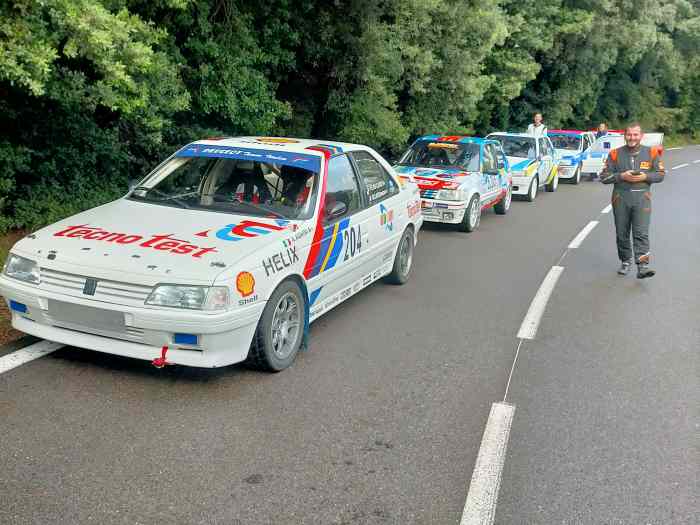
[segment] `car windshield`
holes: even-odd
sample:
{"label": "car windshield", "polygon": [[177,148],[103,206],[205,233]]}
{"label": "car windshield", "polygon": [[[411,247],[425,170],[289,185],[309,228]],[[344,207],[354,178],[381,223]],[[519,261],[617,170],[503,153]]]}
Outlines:
{"label": "car windshield", "polygon": [[535,139],[531,137],[516,136],[498,135],[489,137],[500,141],[506,156],[513,157],[528,158],[533,159],[537,157]]}
{"label": "car windshield", "polygon": [[458,168],[467,171],[479,171],[479,145],[474,143],[459,143],[441,142],[419,141],[411,146],[403,156],[398,164],[403,165],[438,168]]}
{"label": "car windshield", "polygon": [[297,166],[228,158],[197,157],[174,157],[161,166],[129,194],[129,198],[161,205],[220,212],[231,212],[287,219],[306,219],[312,217],[316,199],[318,175],[314,172]]}
{"label": "car windshield", "polygon": [[574,135],[557,135],[549,134],[548,136],[552,142],[555,149],[560,149],[578,151],[580,148],[582,140],[580,136]]}

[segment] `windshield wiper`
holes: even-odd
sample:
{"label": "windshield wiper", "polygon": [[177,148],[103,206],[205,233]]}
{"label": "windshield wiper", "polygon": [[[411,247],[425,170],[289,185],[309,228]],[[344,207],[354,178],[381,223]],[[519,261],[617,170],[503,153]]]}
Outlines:
{"label": "windshield wiper", "polygon": [[186,209],[192,209],[189,205],[175,196],[166,193],[156,188],[150,188],[143,186],[138,186],[132,190],[132,194],[136,191],[145,191],[147,195],[148,193],[153,192],[166,198],[160,200],[146,199],[152,202],[159,202],[172,201],[176,203],[182,207]]}

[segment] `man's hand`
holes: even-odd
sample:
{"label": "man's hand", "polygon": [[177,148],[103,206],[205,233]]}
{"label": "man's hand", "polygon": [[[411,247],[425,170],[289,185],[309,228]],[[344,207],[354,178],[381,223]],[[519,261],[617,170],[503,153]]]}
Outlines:
{"label": "man's hand", "polygon": [[636,173],[630,170],[620,173],[620,178],[624,181],[630,183],[635,183],[642,182],[646,181],[646,174],[642,173]]}

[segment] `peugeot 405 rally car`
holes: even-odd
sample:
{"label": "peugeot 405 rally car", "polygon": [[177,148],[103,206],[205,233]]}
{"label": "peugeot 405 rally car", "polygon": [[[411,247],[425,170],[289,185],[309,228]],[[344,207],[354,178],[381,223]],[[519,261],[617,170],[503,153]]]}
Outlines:
{"label": "peugeot 405 rally car", "polygon": [[595,140],[595,134],[589,131],[569,130],[549,130],[547,135],[554,147],[559,159],[558,176],[561,181],[565,180],[574,184],[579,184],[581,178],[583,161],[588,155]]}
{"label": "peugeot 405 rally car", "polygon": [[534,200],[541,185],[549,192],[557,191],[558,183],[558,158],[550,140],[546,137],[536,137],[523,133],[514,133],[498,132],[487,135],[487,139],[497,140],[501,145],[512,170],[513,195],[522,196],[530,202]]}
{"label": "peugeot 405 rally car", "polygon": [[470,232],[478,228],[482,211],[492,206],[497,214],[507,214],[511,203],[511,177],[508,162],[497,141],[459,136],[428,135],[417,139],[404,154],[394,168],[404,180],[416,181],[420,190],[424,220],[458,225],[463,231]]}
{"label": "peugeot 405 rally car", "polygon": [[18,242],[12,249],[0,277],[0,293],[7,299],[14,328],[45,339],[123,356],[200,367],[218,367],[246,360],[260,368],[275,371],[288,367],[306,340],[309,323],[383,276],[398,284],[407,281],[422,220],[419,190],[415,184],[400,181],[388,163],[372,149],[358,145],[293,139],[244,137],[203,140],[185,146],[161,164],[123,198],[79,214],[42,229]]}

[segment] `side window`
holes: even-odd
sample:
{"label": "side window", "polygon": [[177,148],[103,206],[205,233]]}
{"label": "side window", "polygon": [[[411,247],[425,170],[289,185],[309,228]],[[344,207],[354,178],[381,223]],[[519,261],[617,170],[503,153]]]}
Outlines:
{"label": "side window", "polygon": [[357,165],[360,177],[362,178],[367,194],[367,201],[370,206],[389,197],[398,193],[399,189],[397,184],[387,172],[371,154],[365,151],[356,151],[351,153]]}
{"label": "side window", "polygon": [[506,167],[506,160],[505,155],[501,147],[494,147],[496,151],[497,161],[499,170],[501,169],[505,169]]}
{"label": "side window", "polygon": [[485,144],[483,148],[482,168],[482,172],[491,172],[497,170],[497,162],[493,145],[489,144]]}
{"label": "side window", "polygon": [[329,163],[325,205],[324,212],[324,218],[328,218],[337,203],[341,203],[345,205],[345,211],[341,214],[331,218],[336,219],[351,214],[360,208],[360,195],[357,180],[354,171],[350,162],[346,155],[340,155],[330,159]]}
{"label": "side window", "polygon": [[539,144],[539,152],[540,156],[544,156],[548,154],[548,149],[546,144],[547,140],[543,138],[539,138],[538,140]]}

